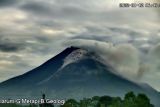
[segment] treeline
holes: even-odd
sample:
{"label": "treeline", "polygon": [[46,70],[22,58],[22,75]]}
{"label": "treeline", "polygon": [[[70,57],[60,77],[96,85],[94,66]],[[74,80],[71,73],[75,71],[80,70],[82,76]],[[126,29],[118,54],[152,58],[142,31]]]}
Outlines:
{"label": "treeline", "polygon": [[12,104],[0,104],[0,107],[38,107],[40,106],[34,104],[26,105],[14,104],[16,103]]}
{"label": "treeline", "polygon": [[148,97],[144,94],[138,94],[137,96],[132,92],[130,92],[126,94],[123,100],[119,97],[101,96],[103,97],[95,96],[91,98],[84,98],[84,99],[79,101],[79,102],[74,99],[70,99],[66,101],[64,105],[60,106],[63,107],[154,107],[154,105],[150,103],[150,101]]}
{"label": "treeline", "polygon": [[[74,99],[70,99],[66,101],[64,105],[58,106],[61,107],[154,107],[154,105],[150,103],[150,99],[144,94],[139,93],[141,94],[136,95],[132,92],[128,92],[127,95],[126,93],[124,99],[122,99],[119,97],[102,96],[101,97],[97,96],[95,96],[91,98],[85,98],[79,101],[77,101]],[[54,107],[54,105],[50,105],[46,104],[38,105],[33,104],[27,105],[8,104],[0,104],[0,107]]]}

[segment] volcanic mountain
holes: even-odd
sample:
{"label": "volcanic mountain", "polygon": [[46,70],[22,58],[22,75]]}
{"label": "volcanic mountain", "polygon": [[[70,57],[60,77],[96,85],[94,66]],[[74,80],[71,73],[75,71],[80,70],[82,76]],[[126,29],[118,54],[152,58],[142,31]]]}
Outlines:
{"label": "volcanic mountain", "polygon": [[12,99],[17,98],[40,98],[41,93],[46,93],[47,97],[52,98],[61,98],[59,99],[68,98],[74,98],[78,99],[86,97],[99,96],[107,95],[114,96],[119,96],[123,97],[126,92],[133,91],[136,93],[144,93],[150,97],[152,103],[159,107],[160,105],[159,100],[160,98],[159,93],[148,85],[133,82],[119,75],[117,75],[115,70],[108,64],[104,63],[96,53],[83,49],[75,47],[69,47],[62,52],[46,62],[40,66],[24,74],[10,79],[1,83],[0,84],[0,95],[1,99],[4,98],[8,98]]}

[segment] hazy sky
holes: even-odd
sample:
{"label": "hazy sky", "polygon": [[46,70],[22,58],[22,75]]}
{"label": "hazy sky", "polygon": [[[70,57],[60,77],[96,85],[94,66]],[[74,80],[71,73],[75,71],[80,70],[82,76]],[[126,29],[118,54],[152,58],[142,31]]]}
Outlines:
{"label": "hazy sky", "polygon": [[[159,10],[154,8],[119,8],[119,0],[48,0],[0,0],[0,82],[14,76],[21,74],[30,70],[38,66],[64,49],[68,46],[72,45],[76,45],[91,48],[95,47],[101,50],[106,50],[101,55],[105,58],[106,56],[110,58],[110,61],[115,68],[120,71],[120,74],[124,75],[129,77],[133,75],[133,79],[139,78],[138,82],[139,81],[145,82],[149,84],[158,90],[160,90],[160,44],[160,23]],[[108,42],[115,44],[117,45],[112,49],[107,48],[104,46],[108,46]],[[119,59],[115,59],[115,57],[120,55],[124,57]],[[132,2],[135,0],[127,0],[128,2]],[[144,0],[137,0],[140,2],[144,2]],[[122,0],[120,2],[125,2],[126,0]]]}

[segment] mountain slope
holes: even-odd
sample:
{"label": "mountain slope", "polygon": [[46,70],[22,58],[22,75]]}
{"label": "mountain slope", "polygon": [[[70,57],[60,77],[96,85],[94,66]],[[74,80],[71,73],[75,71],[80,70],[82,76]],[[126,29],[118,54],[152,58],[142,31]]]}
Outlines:
{"label": "mountain slope", "polygon": [[136,83],[135,83],[115,74],[112,68],[108,65],[102,63],[98,60],[98,56],[85,50],[83,50],[79,48],[74,47],[70,47],[65,50],[61,53],[56,56],[37,68],[31,71],[17,77],[8,80],[0,84],[0,95],[1,97],[12,98],[17,98],[21,97],[24,98],[36,98],[40,97],[41,92],[45,92],[46,93],[48,97],[53,98],[78,98],[77,99],[85,97],[91,97],[96,95],[103,96],[101,95],[119,96],[123,97],[124,94],[129,91],[133,91],[136,93],[144,93],[148,95],[152,100],[152,102],[156,105],[160,105],[158,100],[160,97],[157,91],[153,89],[149,86]]}

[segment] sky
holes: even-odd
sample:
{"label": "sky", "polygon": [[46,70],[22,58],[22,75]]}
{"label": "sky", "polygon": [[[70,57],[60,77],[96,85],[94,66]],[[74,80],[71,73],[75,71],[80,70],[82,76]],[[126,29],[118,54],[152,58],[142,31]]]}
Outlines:
{"label": "sky", "polygon": [[[160,22],[159,9],[155,8],[120,8],[118,3],[125,3],[126,0],[53,0],[0,0],[0,81],[3,81],[7,79],[24,73],[29,71],[34,68],[40,65],[60,52],[69,46],[73,45],[89,49],[96,52],[103,58],[113,66],[122,75],[127,78],[131,78],[133,80],[149,84],[156,89],[160,91],[160,84],[159,86],[160,78]],[[127,4],[128,3],[144,3],[144,0],[127,0]],[[145,2],[151,2],[150,0],[145,0]],[[158,2],[156,0],[152,0],[152,2]]]}

